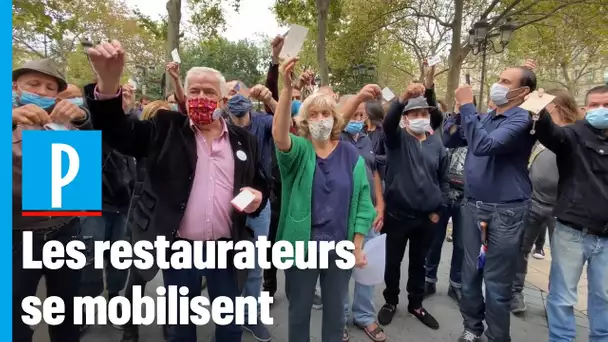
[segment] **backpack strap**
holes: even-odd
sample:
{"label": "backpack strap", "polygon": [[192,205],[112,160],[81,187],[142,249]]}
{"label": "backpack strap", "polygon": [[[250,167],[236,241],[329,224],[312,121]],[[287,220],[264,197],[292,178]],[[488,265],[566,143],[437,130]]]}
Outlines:
{"label": "backpack strap", "polygon": [[533,150],[529,160],[528,168],[529,170],[532,164],[541,152],[542,152],[547,148],[543,145],[539,143],[538,142]]}

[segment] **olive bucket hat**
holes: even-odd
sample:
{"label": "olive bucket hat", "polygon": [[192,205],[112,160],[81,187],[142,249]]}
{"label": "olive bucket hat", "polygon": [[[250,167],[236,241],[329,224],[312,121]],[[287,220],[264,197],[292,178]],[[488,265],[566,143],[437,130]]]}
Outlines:
{"label": "olive bucket hat", "polygon": [[65,77],[59,70],[55,62],[50,59],[46,58],[44,59],[40,59],[28,61],[19,68],[13,70],[12,75],[12,80],[15,81],[21,76],[27,73],[32,71],[41,73],[47,75],[56,79],[58,83],[58,91],[60,92],[64,91],[67,87],[67,83]]}

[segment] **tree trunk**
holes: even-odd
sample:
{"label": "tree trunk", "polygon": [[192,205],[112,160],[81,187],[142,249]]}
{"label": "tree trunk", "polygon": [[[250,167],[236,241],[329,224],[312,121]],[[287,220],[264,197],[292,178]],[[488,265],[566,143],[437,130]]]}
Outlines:
{"label": "tree trunk", "polygon": [[449,66],[447,82],[446,96],[445,101],[449,111],[453,110],[454,104],[454,93],[460,82],[460,76],[461,66],[464,59],[461,42],[462,37],[463,5],[464,0],[455,0],[454,3],[455,6],[454,19],[452,23],[452,37],[449,58]]}
{"label": "tree trunk", "polygon": [[574,80],[571,76],[570,78],[569,69],[569,65],[567,62],[563,61],[560,64],[563,79],[568,91],[572,97],[576,99],[577,94],[576,91],[576,76],[578,75],[573,75],[575,76]]}
{"label": "tree trunk", "polygon": [[[166,41],[166,64],[172,61],[171,52],[175,49],[179,49],[179,44],[181,13],[181,0],[168,0],[166,6],[168,14],[168,25]],[[170,75],[166,72],[165,79],[166,79],[165,86],[163,93],[163,98],[174,92],[173,86]]]}
{"label": "tree trunk", "polygon": [[329,85],[329,71],[327,62],[326,57],[326,42],[327,26],[327,22],[330,0],[316,0],[317,8],[317,60],[321,81],[321,86],[325,86]]}

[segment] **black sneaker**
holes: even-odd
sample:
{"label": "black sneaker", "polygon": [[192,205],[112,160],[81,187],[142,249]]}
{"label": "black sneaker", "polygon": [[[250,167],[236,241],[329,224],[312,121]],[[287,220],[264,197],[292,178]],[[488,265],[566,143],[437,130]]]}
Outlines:
{"label": "black sneaker", "polygon": [[391,323],[397,308],[396,309],[396,305],[393,305],[387,303],[383,305],[378,314],[378,320],[379,324],[383,325],[387,325]]}
{"label": "black sneaker", "polygon": [[430,296],[436,293],[436,285],[435,283],[425,282],[425,289],[424,296],[425,298]]}
{"label": "black sneaker", "polygon": [[422,308],[415,310],[411,308],[408,307],[408,312],[414,316],[423,323],[423,324],[432,329],[437,330],[439,329],[439,324],[436,319],[423,308]]}
{"label": "black sneaker", "polygon": [[533,253],[533,257],[540,260],[545,259],[545,253],[543,248],[536,248]]}
{"label": "black sneaker", "polygon": [[246,331],[250,332],[257,341],[264,342],[271,341],[271,336],[269,331],[265,325],[261,323],[257,323],[259,324],[245,324],[241,327]]}
{"label": "black sneaker", "polygon": [[136,326],[128,326],[130,327],[125,326],[123,330],[122,340],[121,338],[120,342],[139,342],[138,329]]}
{"label": "black sneaker", "polygon": [[527,309],[525,302],[525,298],[521,292],[513,292],[512,297],[510,305],[511,312],[515,314],[521,313],[526,311]]}
{"label": "black sneaker", "polygon": [[460,288],[457,288],[451,285],[450,284],[448,291],[448,296],[453,299],[454,299],[459,305],[462,298],[462,293]]}
{"label": "black sneaker", "polygon": [[80,324],[79,331],[80,335],[83,335],[90,327],[90,326],[86,324],[82,324],[81,326]]}
{"label": "black sneaker", "polygon": [[481,337],[474,334],[466,330],[464,330],[460,337],[459,336],[458,342],[477,342],[481,341]]}

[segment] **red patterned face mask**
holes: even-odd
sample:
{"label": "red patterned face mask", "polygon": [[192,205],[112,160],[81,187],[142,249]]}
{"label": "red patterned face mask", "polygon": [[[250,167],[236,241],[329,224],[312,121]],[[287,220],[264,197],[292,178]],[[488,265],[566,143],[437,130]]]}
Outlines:
{"label": "red patterned face mask", "polygon": [[192,98],[187,101],[188,109],[188,115],[195,125],[207,125],[212,123],[216,120],[221,116],[221,111],[218,107],[218,102],[207,98]]}

